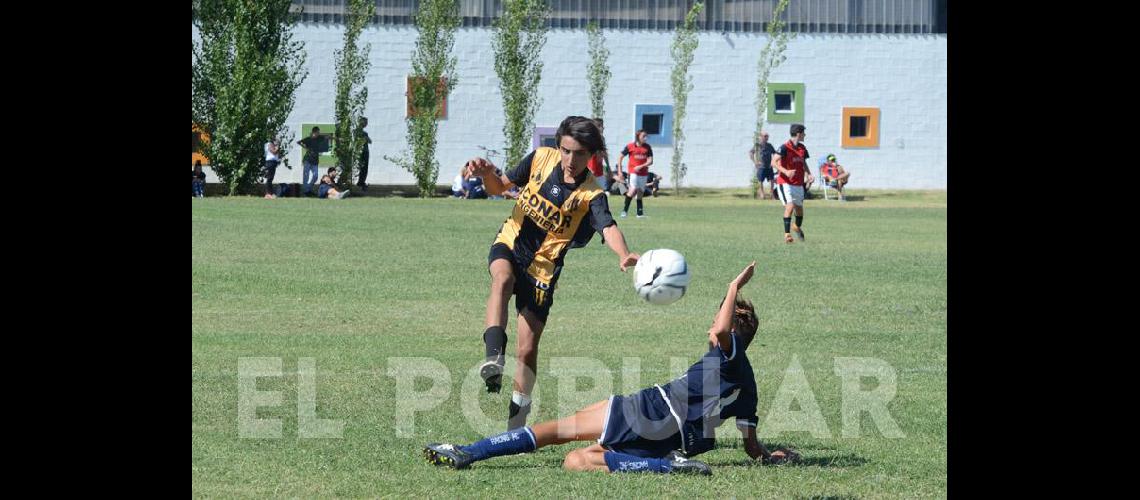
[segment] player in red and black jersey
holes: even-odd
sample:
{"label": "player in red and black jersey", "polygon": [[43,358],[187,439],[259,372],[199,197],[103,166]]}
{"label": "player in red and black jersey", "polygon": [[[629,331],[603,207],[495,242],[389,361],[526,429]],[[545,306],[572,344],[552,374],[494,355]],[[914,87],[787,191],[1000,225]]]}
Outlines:
{"label": "player in red and black jersey", "polygon": [[[809,186],[814,180],[806,161],[809,157],[808,151],[803,141],[806,136],[806,127],[801,124],[793,124],[790,129],[791,138],[779,148],[772,158],[772,165],[780,173],[777,177],[777,196],[786,205],[783,218],[784,223],[785,243],[793,243],[792,234],[794,231],[800,241],[805,240],[802,228],[803,216],[804,186],[806,181]],[[791,215],[795,212],[795,224],[791,224]]]}
{"label": "player in red and black jersey", "polygon": [[625,158],[629,156],[628,173],[629,177],[628,188],[621,217],[626,217],[632,199],[636,194],[637,206],[637,218],[644,217],[642,200],[646,185],[649,168],[653,163],[653,153],[652,148],[646,141],[649,134],[644,130],[638,130],[635,135],[635,141],[628,144],[622,151],[618,163],[618,173],[622,168],[622,164]]}

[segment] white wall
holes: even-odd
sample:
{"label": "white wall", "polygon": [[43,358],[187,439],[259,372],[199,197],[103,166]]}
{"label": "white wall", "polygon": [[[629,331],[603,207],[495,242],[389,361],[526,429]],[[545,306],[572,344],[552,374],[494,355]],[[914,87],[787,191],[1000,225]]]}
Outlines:
{"label": "white wall", "polygon": [[[772,74],[771,82],[805,83],[806,144],[815,159],[832,152],[852,173],[852,188],[946,188],[947,49],[945,35],[799,35],[788,44],[786,61]],[[685,161],[689,166],[686,185],[710,187],[747,186],[752,170],[746,157],[755,116],[756,64],[765,35],[703,33],[690,71],[694,79],[685,122]],[[458,85],[450,98],[448,119],[441,122],[437,156],[441,163],[440,184],[449,184],[454,172],[467,158],[479,154],[477,144],[503,150],[501,99],[494,70],[490,30],[479,28],[459,29],[456,38]],[[362,39],[372,45],[372,66],[367,78],[369,131],[373,139],[369,184],[413,184],[413,176],[381,157],[405,151],[405,81],[417,32],[412,27],[367,27]],[[614,164],[621,147],[633,138],[635,104],[670,104],[671,33],[605,30],[613,77],[606,98],[606,136]],[[585,70],[588,58],[585,31],[550,30],[544,52],[545,68],[539,90],[543,100],[534,125],[554,127],[567,115],[590,115]],[[302,137],[301,122],[333,123],[335,69],[332,54],[341,46],[342,25],[303,24],[296,26],[296,39],[306,44],[309,75],[300,88],[289,124],[298,139]],[[875,149],[841,149],[841,109],[844,105],[881,108],[880,147]],[[293,170],[278,169],[277,182],[301,181],[299,147],[293,145],[289,155]],[[669,186],[671,147],[655,146],[656,168]],[[773,142],[786,141],[789,123],[767,125]]]}

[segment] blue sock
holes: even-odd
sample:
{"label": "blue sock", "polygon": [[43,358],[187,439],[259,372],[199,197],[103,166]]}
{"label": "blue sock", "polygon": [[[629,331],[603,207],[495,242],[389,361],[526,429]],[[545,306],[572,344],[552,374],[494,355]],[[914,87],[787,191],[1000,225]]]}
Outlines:
{"label": "blue sock", "polygon": [[498,435],[489,437],[467,446],[460,446],[462,450],[471,454],[476,461],[494,457],[531,452],[536,449],[536,441],[532,430],[528,427],[523,427],[510,430]]}
{"label": "blue sock", "polygon": [[671,472],[672,468],[669,460],[657,458],[644,458],[612,451],[605,451],[604,456],[607,466],[611,472],[647,472],[666,473]]}

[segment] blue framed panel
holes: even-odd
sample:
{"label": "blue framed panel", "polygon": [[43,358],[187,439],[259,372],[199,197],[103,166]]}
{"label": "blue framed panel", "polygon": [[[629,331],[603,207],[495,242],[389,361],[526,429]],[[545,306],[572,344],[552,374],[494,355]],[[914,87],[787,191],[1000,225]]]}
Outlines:
{"label": "blue framed panel", "polygon": [[[640,129],[656,127],[658,134],[649,129],[647,141],[651,146],[672,146],[673,105],[635,104],[635,131]],[[628,142],[634,140],[631,134]]]}

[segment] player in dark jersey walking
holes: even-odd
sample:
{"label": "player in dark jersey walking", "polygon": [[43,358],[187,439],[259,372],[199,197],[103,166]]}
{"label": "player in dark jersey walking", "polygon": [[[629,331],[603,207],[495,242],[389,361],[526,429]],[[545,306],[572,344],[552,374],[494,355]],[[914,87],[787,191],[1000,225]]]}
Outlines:
{"label": "player in dark jersey walking", "polygon": [[[785,243],[793,243],[792,232],[802,242],[805,238],[802,227],[804,213],[803,209],[805,177],[807,185],[811,185],[814,181],[806,160],[810,157],[807,149],[803,142],[806,135],[806,127],[801,124],[793,124],[790,129],[791,138],[779,148],[772,158],[772,165],[779,173],[777,180],[777,195],[785,207],[783,218]],[[791,217],[794,211],[795,217],[795,224],[791,224]]]}
{"label": "player in dark jersey walking", "polygon": [[609,210],[607,199],[586,167],[590,157],[606,149],[603,135],[593,120],[579,116],[570,116],[560,124],[555,137],[558,148],[540,147],[529,154],[504,175],[495,175],[496,167],[484,158],[474,158],[467,163],[468,174],[482,176],[488,195],[497,195],[514,186],[522,188],[511,216],[503,223],[488,256],[491,288],[486,308],[484,340],[486,360],[479,370],[489,392],[500,392],[506,340],[507,304],[513,293],[518,314],[516,355],[521,364],[516,370],[507,429],[524,426],[529,411],[537,364],[538,345],[551,307],[556,284],[562,270],[564,256],[569,249],[585,246],[596,232],[603,234],[603,241],[619,257],[618,266],[623,271],[637,263],[640,254],[631,253]]}
{"label": "player in dark jersey walking", "polygon": [[577,441],[598,441],[590,446],[572,451],[566,455],[563,466],[566,470],[585,471],[683,473],[712,474],[709,465],[688,459],[715,448],[715,429],[729,418],[735,418],[744,439],[744,450],[753,459],[760,459],[764,464],[798,459],[796,451],[782,449],[771,453],[756,438],[758,396],[753,369],[748,360],[746,350],[754,339],[759,323],[752,304],[738,298],[738,292],[752,277],[756,265],[753,261],[731,282],[708,333],[710,350],[683,375],[664,385],[656,385],[627,396],[615,395],[586,407],[566,418],[513,429],[466,446],[442,443],[428,444],[423,450],[426,459],[432,464],[462,469],[474,462],[494,457],[532,452],[541,447]]}

